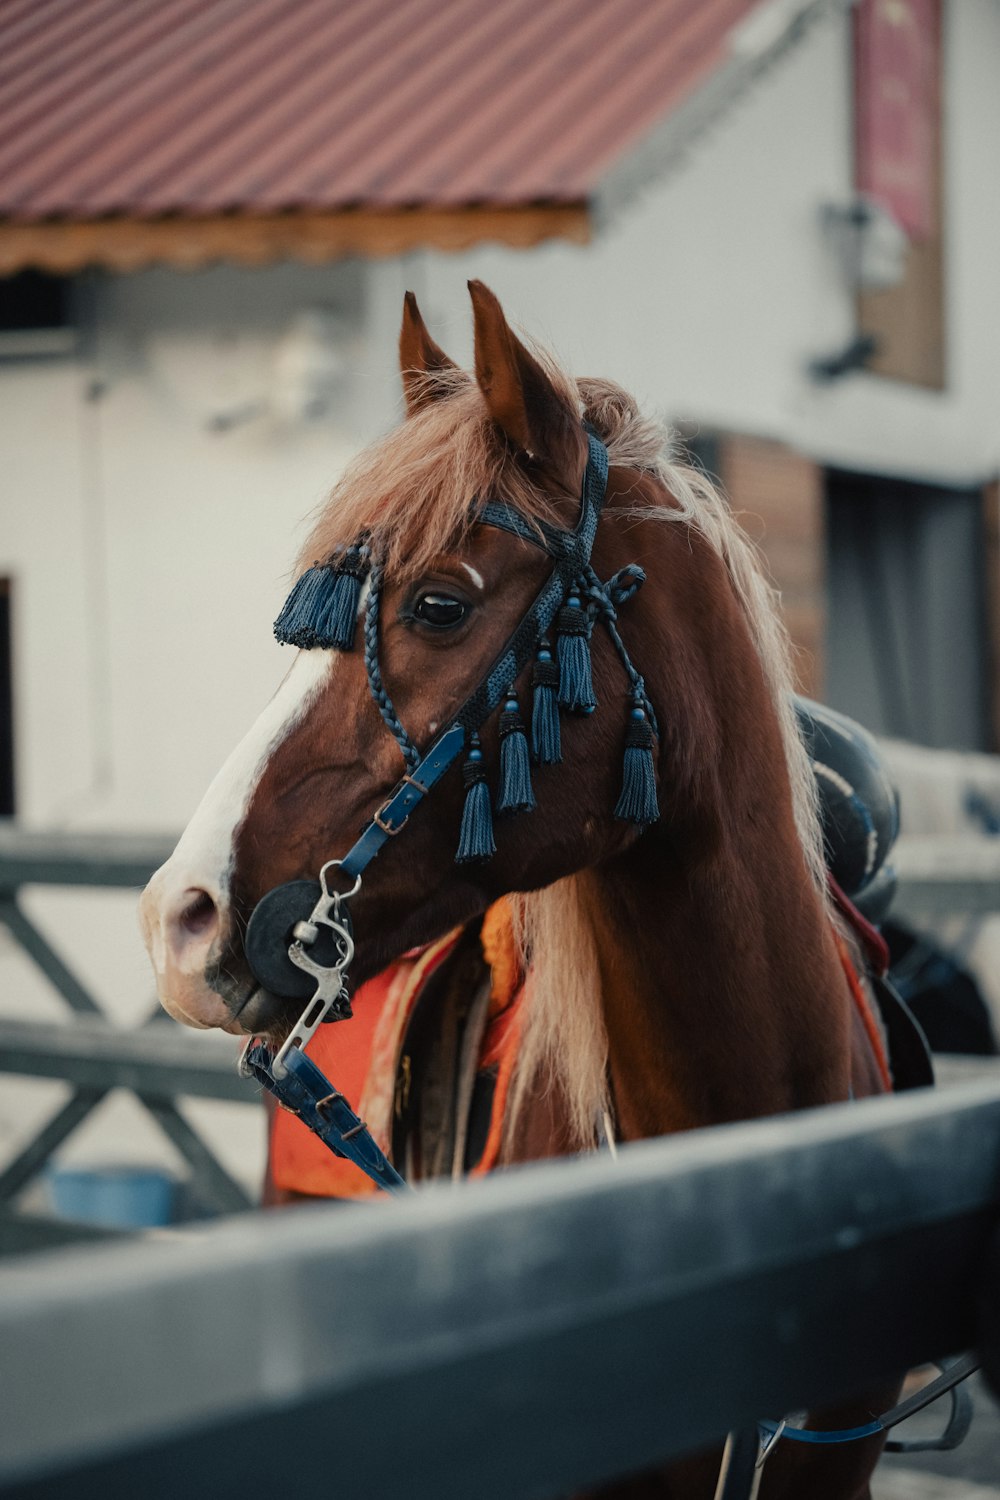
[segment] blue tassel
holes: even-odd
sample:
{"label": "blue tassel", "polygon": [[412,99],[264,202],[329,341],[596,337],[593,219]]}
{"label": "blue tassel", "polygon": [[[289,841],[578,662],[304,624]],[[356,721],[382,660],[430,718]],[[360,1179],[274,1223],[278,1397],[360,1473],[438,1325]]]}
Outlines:
{"label": "blue tassel", "polygon": [[274,625],[275,638],[282,644],[292,644],[304,649],[320,648],[350,650],[353,646],[362,584],[370,566],[366,547],[351,546],[339,559],[316,564],[298,579]]}
{"label": "blue tassel", "polygon": [[308,650],[315,645],[315,618],[332,591],[333,571],[329,565],[317,563],[296,581],[274,625],[274,637],[282,644],[292,644]]}
{"label": "blue tassel", "polygon": [[625,742],[622,790],[615,808],[615,817],[643,827],[658,820],[659,816],[652,749],[653,735],[643,708],[637,705],[631,711]]}
{"label": "blue tassel", "polygon": [[587,616],[581,607],[579,596],[571,594],[557,616],[557,646],[560,675],[559,682],[559,706],[572,712],[591,714],[597,706],[592,683]]}
{"label": "blue tassel", "polygon": [[325,605],[318,613],[315,626],[317,646],[351,651],[354,644],[362,585],[370,566],[367,548],[354,546],[349,548],[335,568],[333,588]]}
{"label": "blue tassel", "polygon": [[499,725],[501,764],[500,790],[497,809],[500,813],[529,811],[537,807],[531,784],[528,744],[518,707],[517,697],[512,686],[506,701]]}
{"label": "blue tassel", "polygon": [[559,684],[559,669],[553,660],[548,640],[541,639],[532,676],[533,696],[532,719],[532,755],[537,765],[558,764],[561,760],[561,740],[557,696]]}
{"label": "blue tassel", "polygon": [[496,852],[493,834],[491,806],[479,737],[473,733],[469,753],[463,767],[463,777],[466,790],[456,862],[463,863],[488,859]]}

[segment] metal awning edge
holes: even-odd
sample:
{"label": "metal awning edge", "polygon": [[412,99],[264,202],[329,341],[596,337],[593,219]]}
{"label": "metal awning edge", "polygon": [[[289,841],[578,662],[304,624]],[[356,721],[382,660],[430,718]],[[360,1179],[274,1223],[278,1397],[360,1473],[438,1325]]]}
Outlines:
{"label": "metal awning edge", "polygon": [[35,267],[57,274],[70,274],[92,266],[128,273],[156,264],[191,270],[220,261],[257,267],[288,259],[317,264],[350,256],[389,257],[428,247],[457,252],[489,239],[516,248],[528,248],[554,237],[585,245],[591,238],[590,212],[585,202],[561,204],[477,205],[455,208],[352,209],[261,214],[223,214],[200,217],[174,216],[154,219],[118,218],[24,222],[0,219],[0,276]]}

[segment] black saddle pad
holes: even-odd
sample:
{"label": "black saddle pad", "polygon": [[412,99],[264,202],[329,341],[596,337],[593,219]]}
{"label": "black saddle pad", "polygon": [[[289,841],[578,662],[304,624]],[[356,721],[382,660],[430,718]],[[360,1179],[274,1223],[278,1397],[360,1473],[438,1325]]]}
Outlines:
{"label": "black saddle pad", "polygon": [[795,701],[800,730],[813,765],[818,789],[828,868],[843,891],[853,900],[872,884],[888,857],[899,830],[899,797],[876,741],[862,726],[839,712],[799,696]]}

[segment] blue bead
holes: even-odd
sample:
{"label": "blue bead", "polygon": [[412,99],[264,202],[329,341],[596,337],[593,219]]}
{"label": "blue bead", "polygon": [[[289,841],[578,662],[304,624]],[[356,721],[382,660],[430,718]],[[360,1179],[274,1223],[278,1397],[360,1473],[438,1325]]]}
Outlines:
{"label": "blue bead", "polygon": [[630,717],[634,720],[639,721],[645,719],[645,711],[640,707],[634,707],[631,711]]}
{"label": "blue bead", "polygon": [[538,660],[544,662],[548,662],[552,660],[551,652],[547,649],[545,649],[538,652]]}
{"label": "blue bead", "polygon": [[482,751],[478,748],[474,748],[470,750],[468,759],[477,762],[482,760]]}

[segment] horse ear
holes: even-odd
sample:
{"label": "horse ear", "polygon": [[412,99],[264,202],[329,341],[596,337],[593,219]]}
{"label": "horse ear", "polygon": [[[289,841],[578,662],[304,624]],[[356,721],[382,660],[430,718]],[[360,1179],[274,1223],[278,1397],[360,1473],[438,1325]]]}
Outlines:
{"label": "horse ear", "polygon": [[447,395],[451,388],[445,381],[437,385],[432,378],[435,374],[458,370],[457,366],[432,339],[426,328],[413,293],[407,290],[404,299],[403,317],[399,343],[401,373],[407,414],[412,415],[427,405]]}
{"label": "horse ear", "polygon": [[497,298],[481,281],[468,282],[473,305],[475,328],[475,375],[492,418],[517,448],[526,451],[562,480],[573,493],[577,490],[587,451],[579,416],[555,387],[543,368],[511,331]]}

